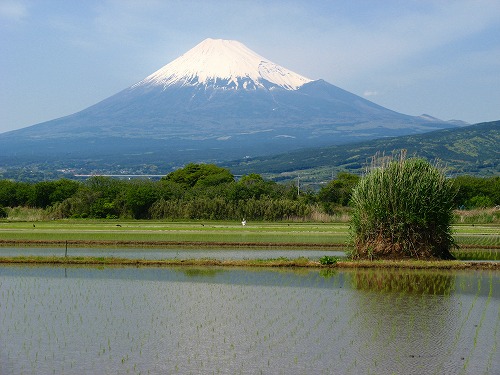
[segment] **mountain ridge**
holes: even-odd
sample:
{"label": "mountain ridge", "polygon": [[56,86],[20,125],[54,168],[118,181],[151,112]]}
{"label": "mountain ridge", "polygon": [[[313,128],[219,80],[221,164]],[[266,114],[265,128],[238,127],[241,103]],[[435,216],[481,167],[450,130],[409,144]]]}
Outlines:
{"label": "mountain ridge", "polygon": [[90,162],[94,165],[109,168],[112,163],[141,165],[146,163],[163,164],[166,171],[190,162],[221,162],[240,158],[274,154],[309,147],[317,147],[392,136],[421,133],[438,129],[457,127],[454,123],[402,114],[383,107],[322,80],[311,80],[275,64],[255,53],[239,42],[207,39],[143,80],[77,113],[14,131],[0,134],[0,166],[38,164],[66,161],[68,166]]}
{"label": "mountain ridge", "polygon": [[471,174],[480,176],[493,175],[500,175],[500,152],[497,147],[500,142],[500,121],[480,123],[458,128],[439,130],[426,133],[333,146],[320,148],[299,150],[285,154],[281,154],[266,158],[257,158],[234,161],[223,165],[237,174],[259,173],[275,180],[282,181],[295,180],[299,174],[302,181],[316,184],[329,180],[338,172],[345,171],[358,174],[362,174],[369,165],[371,158],[377,155],[390,155],[405,148],[408,156],[422,157],[432,162],[439,162],[445,169],[449,175]]}

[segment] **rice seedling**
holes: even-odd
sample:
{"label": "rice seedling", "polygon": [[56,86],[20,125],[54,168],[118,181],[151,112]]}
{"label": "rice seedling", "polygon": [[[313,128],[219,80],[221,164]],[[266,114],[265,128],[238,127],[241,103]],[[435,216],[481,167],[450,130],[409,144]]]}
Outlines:
{"label": "rice seedling", "polygon": [[500,249],[464,249],[462,250],[456,250],[452,252],[455,258],[461,260],[479,260],[500,261]]}
{"label": "rice seedling", "polygon": [[[480,278],[485,273],[463,272],[452,282],[458,286],[449,288],[452,298],[430,292],[424,288],[422,293],[411,292],[415,287],[394,287],[394,283],[436,283],[430,290],[440,290],[451,283],[446,278],[451,273],[413,271],[411,277],[404,276],[409,271],[383,271],[392,288],[353,288],[359,270],[337,270],[330,278],[324,278],[316,271],[297,272],[290,270],[216,268],[216,273],[196,267],[193,275],[184,268],[116,268],[68,267],[66,274],[63,268],[0,266],[0,337],[10,337],[0,354],[0,370],[9,373],[137,373],[295,373],[331,373],[332,369],[341,373],[384,373],[390,370],[403,373],[416,369],[421,373],[436,372],[440,364],[449,371],[449,360],[465,353],[468,344],[463,340],[476,331],[467,328],[475,315],[482,326],[477,331],[476,349],[471,353],[468,368],[483,372],[488,364],[479,353],[485,351],[492,359],[488,368],[496,369],[495,350],[491,349],[498,330],[485,328],[498,326],[498,304],[493,296],[486,302],[499,276],[490,272],[491,278]],[[478,296],[470,313],[471,293]],[[431,361],[423,357],[432,351],[436,354]],[[454,373],[462,367],[450,367]],[[462,332],[457,329],[464,320]],[[441,338],[437,344],[433,337]]]}

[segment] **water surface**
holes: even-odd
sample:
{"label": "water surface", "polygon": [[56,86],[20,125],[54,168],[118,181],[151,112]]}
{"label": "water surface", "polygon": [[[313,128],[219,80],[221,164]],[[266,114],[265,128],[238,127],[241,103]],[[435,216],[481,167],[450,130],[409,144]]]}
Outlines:
{"label": "water surface", "polygon": [[120,373],[167,374],[239,374],[400,374],[499,374],[500,358],[498,349],[500,316],[500,273],[483,271],[451,272],[436,271],[352,270],[290,270],[190,267],[177,268],[0,266],[0,373],[47,374],[115,374]]}
{"label": "water surface", "polygon": [[[326,249],[316,250],[292,249],[233,249],[229,248],[221,249],[198,249],[194,248],[164,249],[118,248],[93,248],[69,248],[67,252],[68,256],[110,257],[121,258],[157,260],[158,259],[198,259],[207,258],[221,260],[269,259],[275,259],[281,257],[293,259],[300,257],[305,257],[312,260],[317,260],[324,256],[346,257],[345,251],[335,251]],[[66,248],[56,247],[52,248],[48,247],[0,247],[0,256],[64,256],[66,252]]]}

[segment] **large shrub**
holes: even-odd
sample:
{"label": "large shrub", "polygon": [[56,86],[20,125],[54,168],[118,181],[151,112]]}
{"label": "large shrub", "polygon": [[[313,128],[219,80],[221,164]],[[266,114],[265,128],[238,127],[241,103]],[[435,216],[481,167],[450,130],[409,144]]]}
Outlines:
{"label": "large shrub", "polygon": [[446,178],[440,170],[423,159],[415,158],[405,159],[404,154],[398,160],[388,159],[361,179],[353,192],[351,203],[353,207],[351,226],[352,235],[355,248],[352,255],[356,258],[439,258],[448,259],[453,258],[450,251],[455,245],[451,230],[453,203],[455,192],[452,182]]}

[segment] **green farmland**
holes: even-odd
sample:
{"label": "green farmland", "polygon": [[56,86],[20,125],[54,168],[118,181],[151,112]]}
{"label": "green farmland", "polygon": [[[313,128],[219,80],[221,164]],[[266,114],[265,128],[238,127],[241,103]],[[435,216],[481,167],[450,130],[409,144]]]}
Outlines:
{"label": "green farmland", "polygon": [[333,224],[309,223],[248,223],[245,227],[237,222],[197,222],[126,221],[96,221],[84,220],[78,221],[65,220],[45,222],[0,222],[0,243],[52,243],[70,241],[89,244],[94,243],[101,245],[107,243],[124,243],[153,246],[164,246],[170,243],[177,245],[182,244],[194,244],[206,246],[219,246],[223,244],[244,246],[253,245],[274,246],[345,246],[348,242],[348,225],[344,223]]}
{"label": "green farmland", "polygon": [[[4,221],[0,222],[0,245],[8,246],[15,245],[64,245],[67,241],[74,246],[82,245],[89,246],[132,246],[163,247],[183,245],[187,246],[208,247],[230,246],[249,247],[261,246],[266,247],[335,248],[349,250],[349,225],[345,223],[291,223],[249,222],[245,227],[238,222],[201,221],[179,222],[150,221],[68,220],[35,222],[14,222]],[[500,253],[500,225],[468,225],[460,224],[453,227],[454,235],[460,248],[457,254],[481,251],[493,254],[492,259],[498,259],[496,254]]]}

